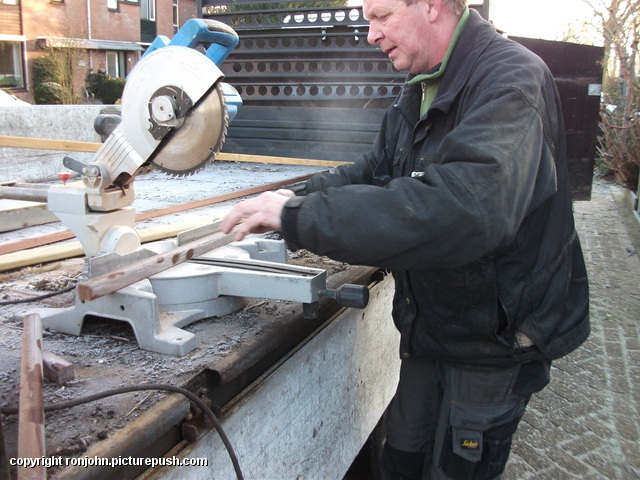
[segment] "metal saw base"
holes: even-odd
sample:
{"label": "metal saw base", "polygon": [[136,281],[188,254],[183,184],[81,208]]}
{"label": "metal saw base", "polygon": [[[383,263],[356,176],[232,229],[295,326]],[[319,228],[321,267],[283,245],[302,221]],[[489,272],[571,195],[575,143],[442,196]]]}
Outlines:
{"label": "metal saw base", "polygon": [[[196,336],[182,328],[200,319],[220,317],[236,311],[244,306],[246,297],[267,298],[311,303],[316,302],[326,283],[326,274],[324,270],[289,265],[278,262],[254,259],[264,249],[259,245],[245,243],[228,255],[228,247],[213,251],[189,262],[178,265],[163,272],[107,295],[88,302],[81,301],[76,294],[74,307],[57,309],[38,309],[29,313],[38,313],[45,328],[73,335],[80,335],[84,321],[89,316],[128,322],[131,326],[141,349],[178,356],[185,355],[197,347]],[[286,260],[286,250],[282,242],[282,254]],[[269,251],[269,256],[274,257],[273,251]],[[244,252],[238,256],[237,250]]]}
{"label": "metal saw base", "polygon": [[202,305],[201,309],[185,309],[181,311],[162,311],[157,297],[153,292],[150,280],[143,280],[104,297],[88,302],[82,302],[76,295],[75,307],[60,309],[41,309],[34,312],[40,315],[44,327],[60,332],[75,335],[80,335],[84,321],[89,316],[127,322],[131,325],[140,348],[145,350],[178,356],[184,355],[198,347],[195,335],[181,328],[198,320],[223,316],[240,309],[245,303],[244,298],[223,296]]}

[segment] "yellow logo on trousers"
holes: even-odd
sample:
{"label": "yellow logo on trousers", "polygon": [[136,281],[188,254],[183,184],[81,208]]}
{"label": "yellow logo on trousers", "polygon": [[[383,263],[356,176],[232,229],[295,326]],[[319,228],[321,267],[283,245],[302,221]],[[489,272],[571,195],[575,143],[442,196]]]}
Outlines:
{"label": "yellow logo on trousers", "polygon": [[461,443],[462,448],[475,449],[477,449],[479,445],[479,442],[470,440],[463,440],[462,445]]}

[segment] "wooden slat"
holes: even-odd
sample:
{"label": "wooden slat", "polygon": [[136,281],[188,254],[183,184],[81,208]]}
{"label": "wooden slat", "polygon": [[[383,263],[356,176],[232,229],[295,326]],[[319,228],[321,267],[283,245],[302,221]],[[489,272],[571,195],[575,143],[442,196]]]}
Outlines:
{"label": "wooden slat", "polygon": [[[21,362],[20,391],[18,427],[18,457],[25,458],[41,459],[45,457],[45,436],[43,390],[42,328],[41,317],[37,314],[28,314],[23,319],[23,328]],[[33,466],[18,466],[17,473],[18,480],[35,480],[46,479],[46,466],[41,462]]]}
{"label": "wooden slat", "polygon": [[72,151],[85,152],[97,152],[102,144],[93,142],[85,142],[61,140],[8,136],[0,136],[0,147],[26,148],[35,149]]}
{"label": "wooden slat", "polygon": [[321,160],[306,159],[302,158],[279,157],[256,155],[247,155],[241,154],[220,152],[216,158],[217,160],[239,162],[274,164],[301,165],[304,166],[335,167],[347,163],[347,162]]}
{"label": "wooden slat", "polygon": [[[136,221],[138,222],[149,219],[172,214],[246,196],[259,193],[304,181],[310,177],[310,175],[307,175],[286,180],[215,196],[178,205],[175,205],[157,209],[149,210],[136,214]],[[0,246],[0,272],[2,269],[3,255],[43,246],[69,239],[74,237],[73,233],[69,230],[66,230],[32,238],[23,239],[13,242],[8,242]]]}
{"label": "wooden slat", "polygon": [[223,234],[225,233],[217,232],[162,253],[139,261],[113,272],[108,273],[78,284],[77,289],[78,298],[83,301],[90,301],[109,294],[134,283],[166,270],[214,249],[225,245],[233,241],[235,233]]}
{"label": "wooden slat", "polygon": [[59,385],[64,385],[75,378],[74,365],[66,359],[60,357],[49,351],[43,351],[42,354],[43,360],[44,376],[49,380]]}
{"label": "wooden slat", "polygon": [[[26,148],[52,150],[91,152],[96,152],[102,144],[98,143],[48,139],[29,138],[25,137],[0,136],[0,147]],[[347,162],[342,162],[297,158],[271,156],[253,155],[248,155],[220,152],[215,159],[225,161],[278,164],[316,166],[337,166]]]}
{"label": "wooden slat", "polygon": [[[85,255],[79,240],[57,245],[49,245],[28,250],[24,250],[5,255],[0,256],[0,271],[6,271],[37,264],[67,259]],[[210,222],[210,220],[202,220],[195,222],[188,222],[149,228],[138,231],[143,243],[174,237],[179,233],[189,229],[198,227]]]}

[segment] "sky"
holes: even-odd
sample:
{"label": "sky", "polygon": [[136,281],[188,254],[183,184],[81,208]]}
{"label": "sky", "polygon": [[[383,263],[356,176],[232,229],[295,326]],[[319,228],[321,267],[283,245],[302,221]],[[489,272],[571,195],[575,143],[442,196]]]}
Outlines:
{"label": "sky", "polygon": [[510,35],[551,40],[562,40],[566,32],[572,24],[580,24],[592,20],[594,15],[591,7],[582,0],[537,0],[533,3],[529,0],[491,0],[489,15],[495,26]]}
{"label": "sky", "polygon": [[[496,27],[510,35],[551,40],[563,40],[567,31],[572,24],[581,25],[585,22],[593,19],[593,9],[583,0],[491,0],[489,16]],[[601,39],[597,36],[587,43],[602,45]],[[361,5],[363,0],[349,0],[350,5]],[[481,3],[481,0],[469,0],[470,4]]]}

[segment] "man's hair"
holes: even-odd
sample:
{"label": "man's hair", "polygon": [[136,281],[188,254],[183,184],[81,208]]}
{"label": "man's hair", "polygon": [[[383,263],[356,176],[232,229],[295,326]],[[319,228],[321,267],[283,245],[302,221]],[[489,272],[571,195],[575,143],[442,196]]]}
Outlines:
{"label": "man's hair", "polygon": [[467,0],[445,0],[445,3],[448,4],[452,11],[457,15],[462,15],[463,12],[467,6]]}
{"label": "man's hair", "polygon": [[[452,12],[458,16],[460,16],[464,10],[467,6],[467,0],[442,0],[450,8]],[[408,4],[412,4],[416,0],[404,0]]]}

